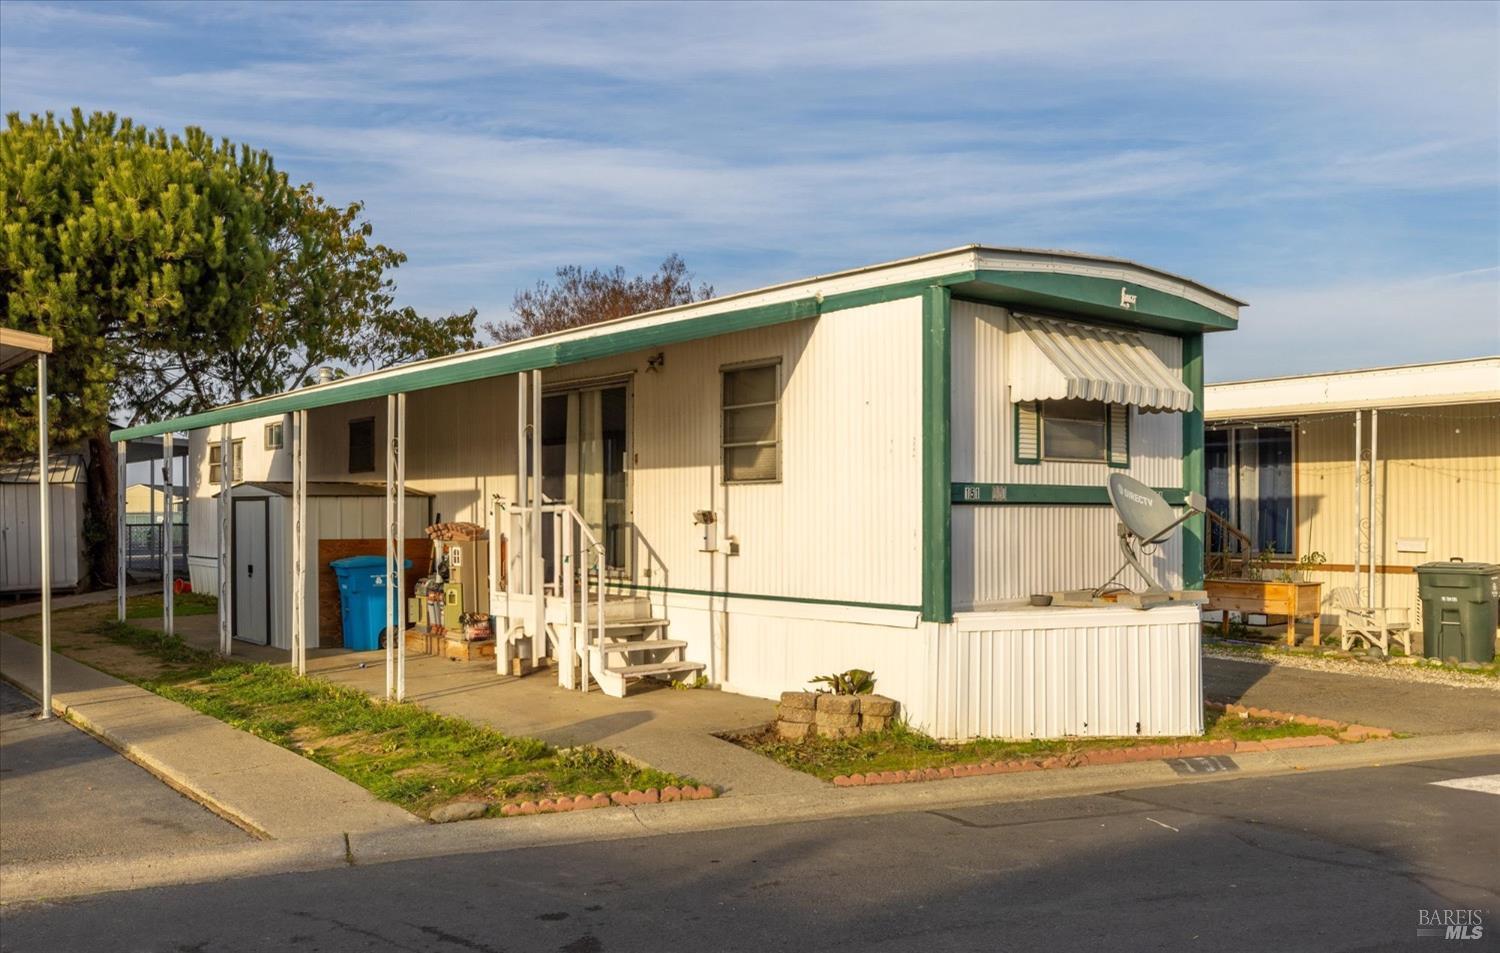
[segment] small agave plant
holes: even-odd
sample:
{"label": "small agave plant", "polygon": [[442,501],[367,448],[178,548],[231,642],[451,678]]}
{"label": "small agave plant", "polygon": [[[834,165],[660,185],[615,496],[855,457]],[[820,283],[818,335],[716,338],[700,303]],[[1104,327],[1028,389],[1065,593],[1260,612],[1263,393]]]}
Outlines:
{"label": "small agave plant", "polygon": [[860,695],[873,693],[876,681],[873,672],[860,669],[851,669],[841,673],[817,676],[810,680],[810,684],[822,684],[828,686],[827,690],[839,695]]}

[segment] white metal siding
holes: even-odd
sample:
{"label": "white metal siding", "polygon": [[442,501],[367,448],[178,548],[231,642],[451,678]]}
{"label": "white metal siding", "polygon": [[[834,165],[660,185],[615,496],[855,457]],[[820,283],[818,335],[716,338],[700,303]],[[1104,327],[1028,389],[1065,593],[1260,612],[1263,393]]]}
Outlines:
{"label": "white metal siding", "polygon": [[1070,736],[1163,736],[1200,734],[1203,730],[1200,625],[1195,607],[1181,607],[1143,611],[1125,609],[1022,611],[960,617],[936,639],[933,704],[924,728],[941,738],[964,739],[976,737],[1051,738]]}
{"label": "white metal siding", "polygon": [[[953,571],[955,608],[964,610],[1064,589],[1092,588],[1104,583],[1123,561],[1117,542],[1117,519],[1111,506],[1013,505],[954,506],[953,511]],[[1181,587],[1181,537],[1176,534],[1146,561],[1167,588]],[[1146,584],[1134,570],[1127,570],[1119,581],[1137,590]]]}
{"label": "white metal siding", "polygon": [[[0,591],[35,591],[41,587],[39,492],[37,484],[0,483]],[[53,588],[71,588],[81,580],[83,571],[82,527],[84,498],[82,485],[71,483],[49,483],[52,528],[50,556]]]}
{"label": "white metal siding", "polygon": [[[954,482],[1052,484],[1080,486],[1103,486],[1111,469],[1103,463],[1042,462],[1035,464],[1017,464],[1014,459],[1014,413],[1006,378],[1006,334],[1010,313],[1004,308],[965,301],[953,302],[952,441]],[[1130,466],[1124,472],[1158,489],[1182,487],[1182,416],[1176,413],[1143,413],[1133,406],[1130,410]],[[1139,336],[1172,373],[1181,374],[1181,340],[1174,336],[1141,331]]]}
{"label": "white metal siding", "polygon": [[[921,299],[913,298],[831,313],[817,318],[594,361],[543,374],[546,386],[621,377],[630,379],[632,396],[630,481],[639,583],[655,586],[903,605],[920,602]],[[506,377],[418,392],[408,399],[408,484],[435,494],[435,509],[446,518],[489,523],[489,495],[515,497],[515,377]],[[781,482],[723,486],[720,476],[720,367],[764,358],[781,360]],[[718,511],[720,537],[737,536],[741,554],[733,557],[700,553],[701,532],[693,523],[694,510]],[[646,360],[660,350],[666,357],[660,372],[645,373]]]}

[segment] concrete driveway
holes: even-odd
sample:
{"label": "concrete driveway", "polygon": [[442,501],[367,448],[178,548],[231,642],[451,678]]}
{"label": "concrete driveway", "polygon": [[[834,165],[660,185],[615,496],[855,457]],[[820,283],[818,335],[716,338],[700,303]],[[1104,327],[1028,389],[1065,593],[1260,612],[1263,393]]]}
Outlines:
{"label": "concrete driveway", "polygon": [[1204,690],[1207,698],[1387,728],[1420,736],[1476,731],[1493,731],[1500,727],[1500,692],[1473,688],[1461,688],[1422,682],[1407,682],[1352,674],[1314,671],[1257,662],[1205,657],[1203,661]]}
{"label": "concrete driveway", "polygon": [[248,844],[250,835],[169,788],[141,768],[60,719],[36,720],[37,704],[8,683],[0,684],[0,864],[36,863],[160,853],[185,848]]}

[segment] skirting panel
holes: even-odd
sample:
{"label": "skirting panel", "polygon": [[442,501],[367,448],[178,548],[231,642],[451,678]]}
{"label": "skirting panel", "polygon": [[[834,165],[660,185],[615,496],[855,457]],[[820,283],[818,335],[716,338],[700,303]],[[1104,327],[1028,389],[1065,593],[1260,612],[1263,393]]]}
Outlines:
{"label": "skirting panel", "polygon": [[932,705],[921,727],[940,738],[958,740],[977,737],[1054,738],[1073,736],[1165,736],[1203,733],[1200,628],[1197,607],[1173,607],[1146,611],[1128,609],[1015,611],[960,615],[953,625],[943,627],[934,649]]}

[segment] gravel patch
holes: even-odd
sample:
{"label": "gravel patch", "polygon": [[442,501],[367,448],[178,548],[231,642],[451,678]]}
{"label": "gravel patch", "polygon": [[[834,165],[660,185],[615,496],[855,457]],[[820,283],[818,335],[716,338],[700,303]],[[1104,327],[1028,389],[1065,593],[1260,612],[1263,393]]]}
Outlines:
{"label": "gravel patch", "polygon": [[1407,682],[1422,682],[1460,688],[1500,692],[1500,679],[1476,675],[1418,664],[1398,665],[1333,657],[1275,653],[1263,654],[1255,650],[1204,644],[1203,656],[1253,664],[1272,665]]}

